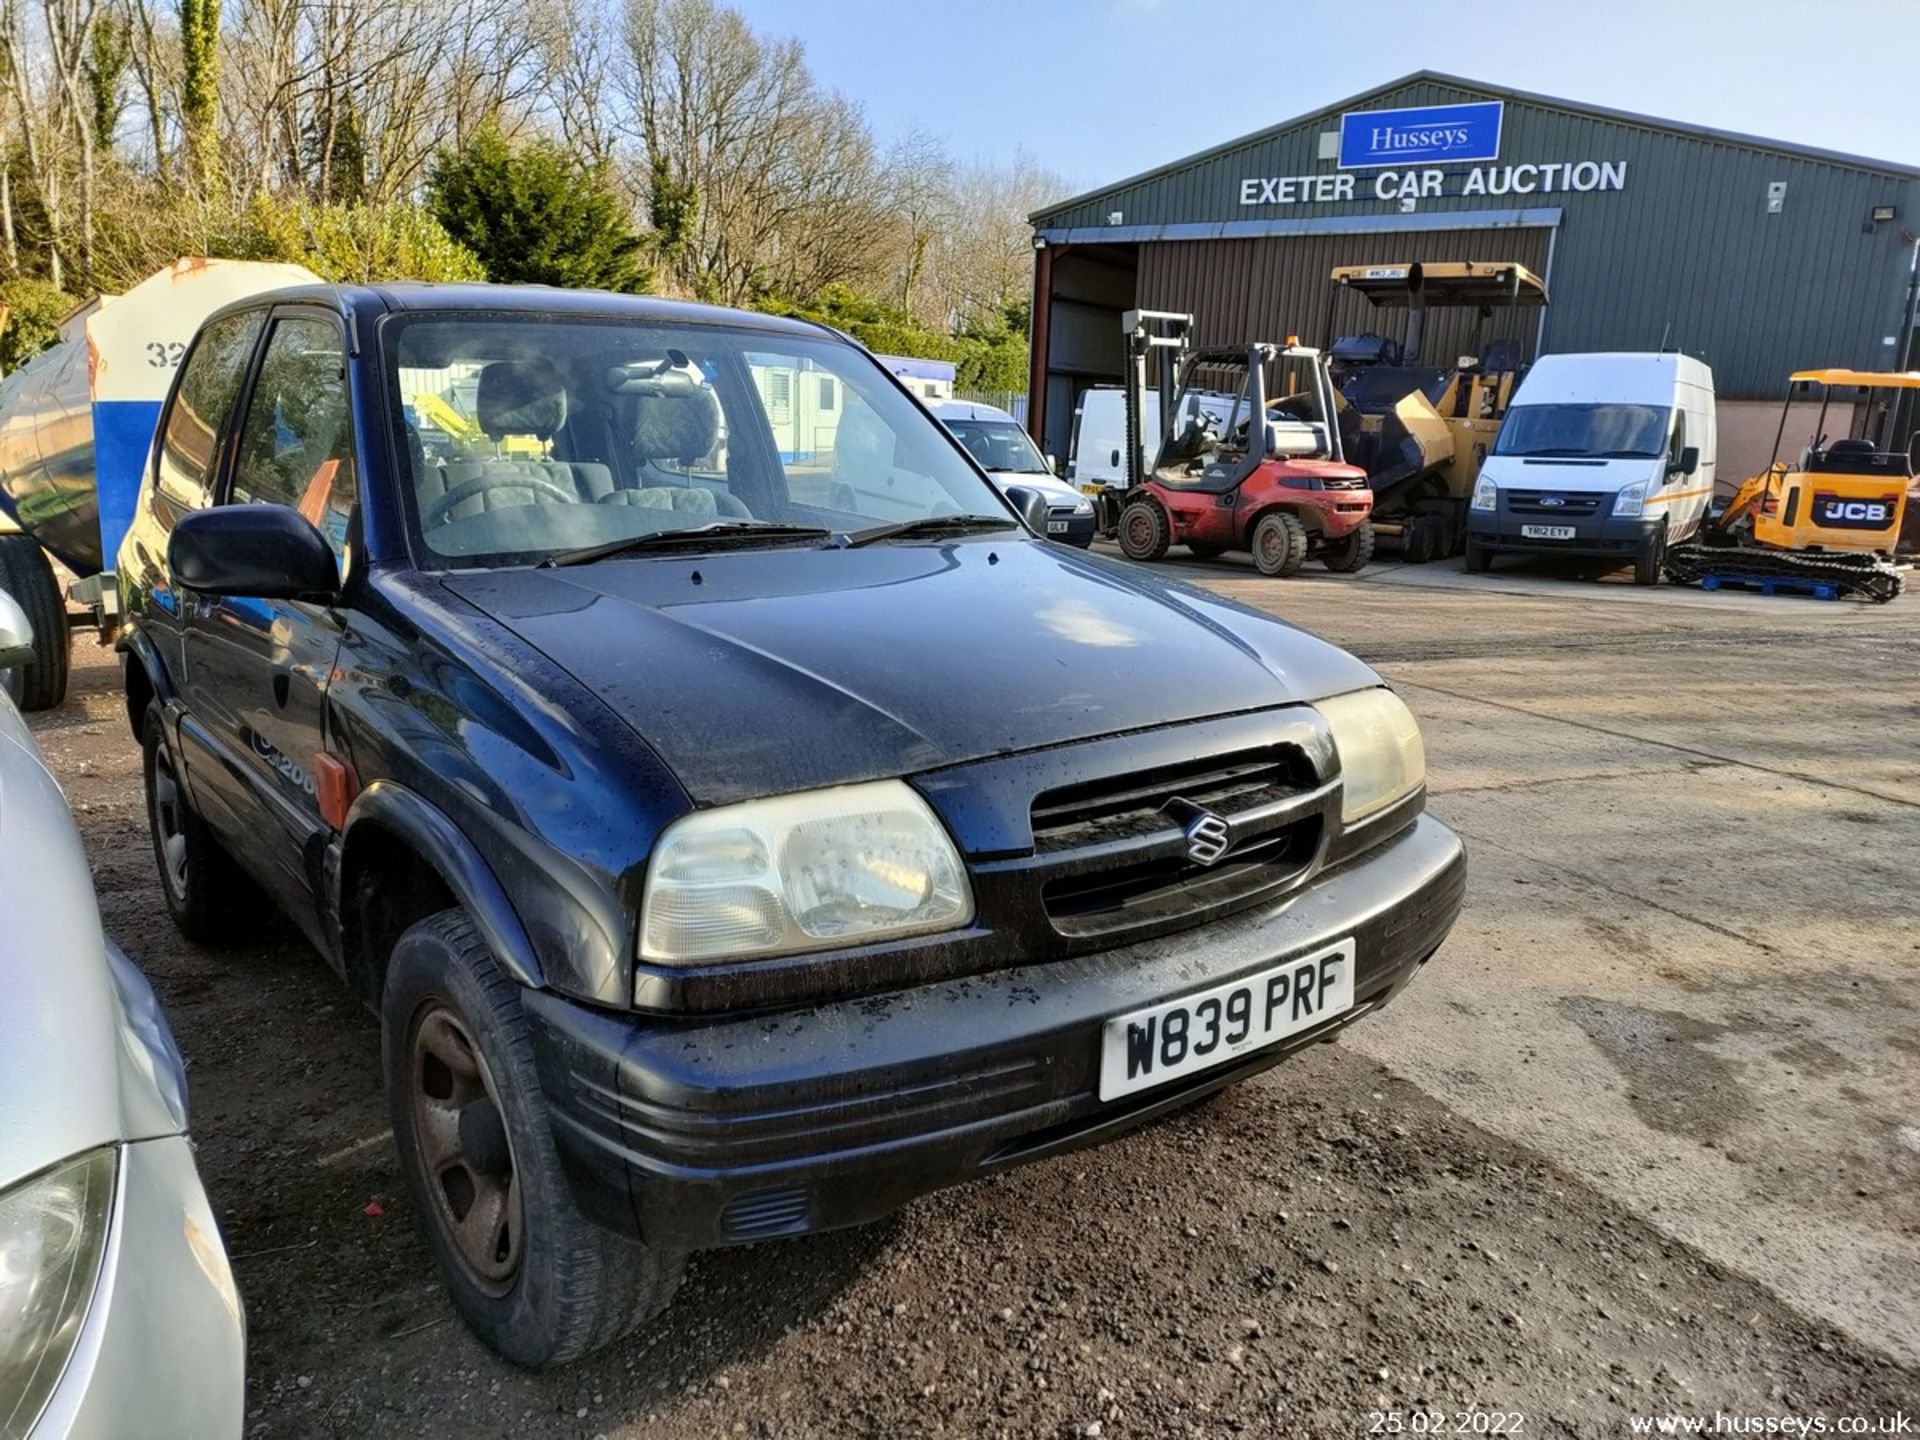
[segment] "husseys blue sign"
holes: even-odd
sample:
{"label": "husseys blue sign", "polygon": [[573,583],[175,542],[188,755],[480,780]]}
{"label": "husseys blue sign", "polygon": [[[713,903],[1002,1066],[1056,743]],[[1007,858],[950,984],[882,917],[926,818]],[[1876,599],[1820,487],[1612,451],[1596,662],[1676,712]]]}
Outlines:
{"label": "husseys blue sign", "polygon": [[1343,169],[1380,167],[1411,163],[1440,163],[1484,161],[1498,159],[1504,104],[1499,101],[1345,113],[1341,119],[1339,165]]}

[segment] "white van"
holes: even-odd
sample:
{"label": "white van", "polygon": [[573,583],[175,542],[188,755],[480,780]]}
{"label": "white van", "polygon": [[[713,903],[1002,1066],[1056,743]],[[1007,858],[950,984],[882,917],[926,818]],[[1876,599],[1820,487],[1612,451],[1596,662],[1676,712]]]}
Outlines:
{"label": "white van", "polygon": [[971,401],[929,399],[921,402],[962,444],[1003,492],[1016,485],[1037,489],[1048,501],[1047,537],[1087,549],[1095,534],[1095,507],[1089,499],[1053,475],[1050,468],[1011,413],[992,406]]}
{"label": "white van", "polygon": [[1636,584],[1657,584],[1665,549],[1699,530],[1714,490],[1716,442],[1715,400],[1711,369],[1695,357],[1668,353],[1589,353],[1545,356],[1534,363],[1514,397],[1496,441],[1479,472],[1467,517],[1467,569],[1487,571],[1495,554],[1518,552],[1612,558],[1633,562]]}
{"label": "white van", "polygon": [[[1065,479],[1085,491],[1090,487],[1125,487],[1128,478],[1124,452],[1126,441],[1125,392],[1122,387],[1101,385],[1084,390],[1076,406]],[[1225,426],[1236,397],[1209,391],[1192,391],[1183,399],[1181,421],[1201,412],[1210,416],[1217,427]],[[1141,430],[1142,470],[1149,468],[1162,438],[1159,395],[1150,390],[1145,395]]]}

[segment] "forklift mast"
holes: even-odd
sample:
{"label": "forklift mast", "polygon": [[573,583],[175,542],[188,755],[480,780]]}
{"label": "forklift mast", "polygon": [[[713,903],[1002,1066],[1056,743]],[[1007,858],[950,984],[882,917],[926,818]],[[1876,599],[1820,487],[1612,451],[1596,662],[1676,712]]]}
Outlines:
{"label": "forklift mast", "polygon": [[1161,431],[1170,424],[1181,362],[1188,348],[1194,322],[1191,314],[1130,309],[1123,316],[1127,372],[1125,391],[1126,437],[1126,490],[1132,490],[1144,483],[1143,436],[1148,356],[1161,351],[1157,379]]}

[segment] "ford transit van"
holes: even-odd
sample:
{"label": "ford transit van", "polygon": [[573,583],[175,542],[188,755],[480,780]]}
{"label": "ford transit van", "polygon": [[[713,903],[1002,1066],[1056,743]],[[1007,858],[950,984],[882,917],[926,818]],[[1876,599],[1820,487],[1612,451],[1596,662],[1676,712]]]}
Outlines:
{"label": "ford transit van", "polygon": [[1709,366],[1694,357],[1668,353],[1590,353],[1546,356],[1536,362],[1522,383],[1476,483],[1468,514],[1467,567],[1475,572],[1489,570],[1496,553],[1528,553],[1613,558],[1633,564],[1636,584],[1657,584],[1666,547],[1691,536],[1703,522],[1714,487],[1716,432],[1713,380]]}

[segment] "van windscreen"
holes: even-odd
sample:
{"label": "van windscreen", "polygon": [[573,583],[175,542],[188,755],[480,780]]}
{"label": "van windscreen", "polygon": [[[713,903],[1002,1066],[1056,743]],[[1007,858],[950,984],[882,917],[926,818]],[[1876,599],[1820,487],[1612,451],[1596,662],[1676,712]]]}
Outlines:
{"label": "van windscreen", "polygon": [[1510,456],[1613,458],[1655,458],[1667,452],[1671,408],[1647,404],[1602,403],[1518,405],[1508,411],[1493,453]]}

